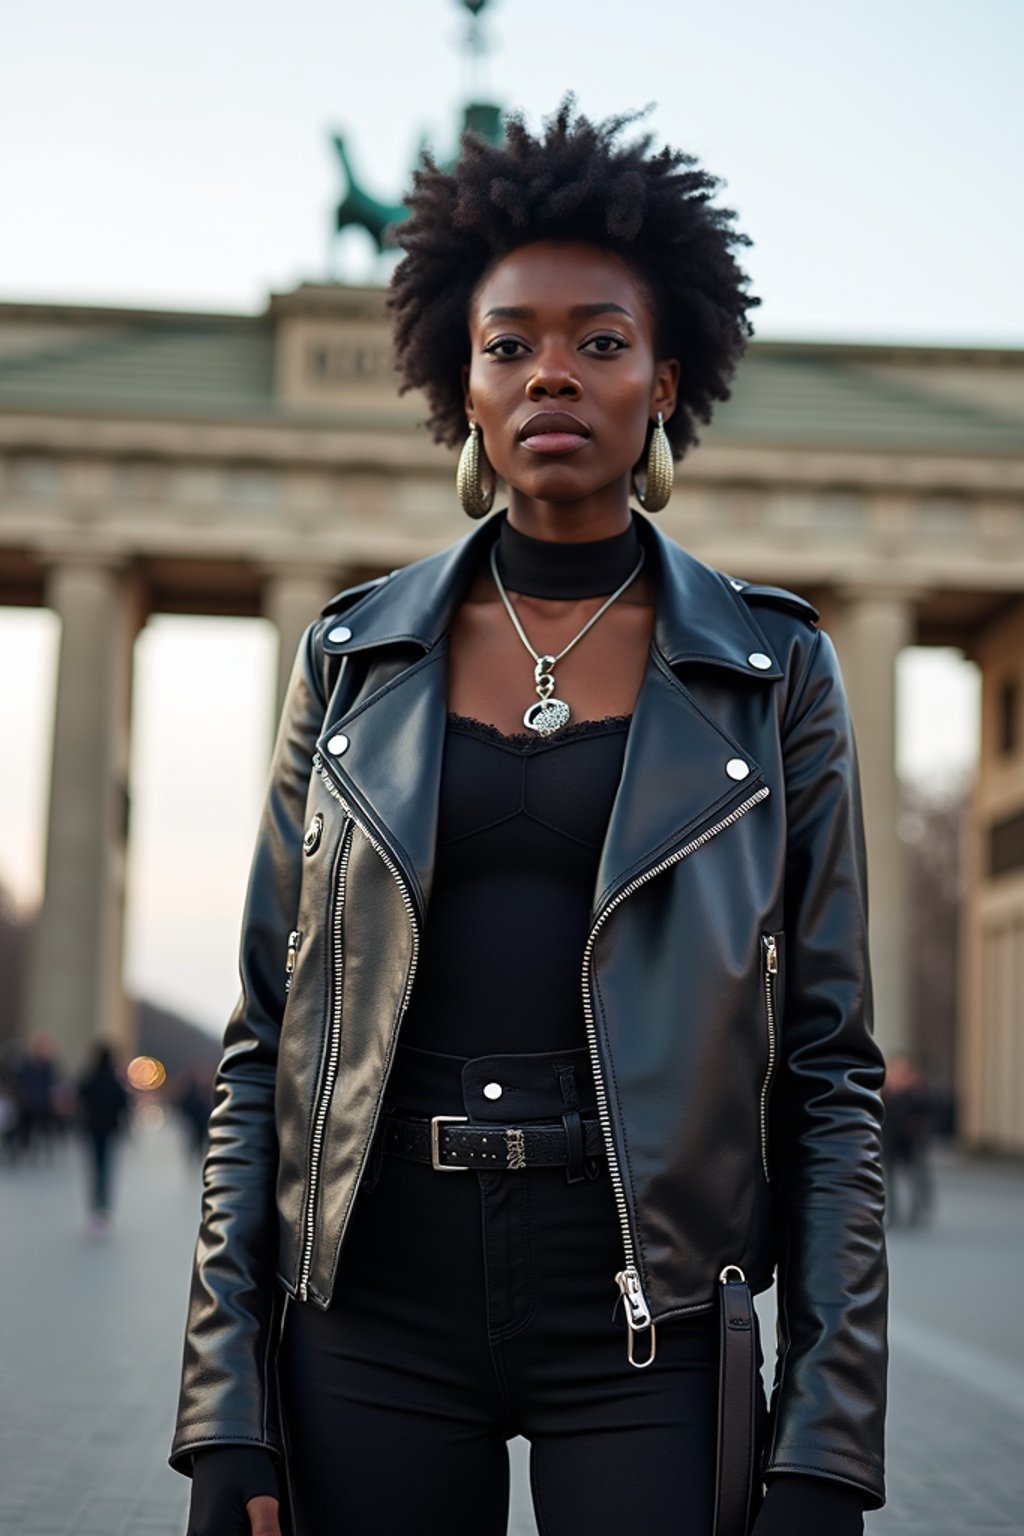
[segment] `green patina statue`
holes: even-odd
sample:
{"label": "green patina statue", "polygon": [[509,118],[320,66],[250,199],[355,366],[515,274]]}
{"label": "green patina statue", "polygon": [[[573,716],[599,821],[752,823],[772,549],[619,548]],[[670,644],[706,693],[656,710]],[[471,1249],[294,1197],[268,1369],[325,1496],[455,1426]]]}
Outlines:
{"label": "green patina statue", "polygon": [[[345,182],[345,191],[335,210],[335,233],[349,227],[361,227],[371,235],[379,253],[394,247],[393,228],[407,216],[407,210],[401,202],[388,203],[377,199],[361,185],[353,169],[347,146],[341,134],[333,133],[332,141],[340,160]],[[493,103],[474,101],[464,106],[461,133],[471,132],[492,142],[500,140],[502,128],[501,108]],[[480,58],[486,47],[479,18],[488,0],[461,0],[461,4],[471,13],[466,47],[469,54]],[[457,151],[446,164],[449,168],[457,157]]]}

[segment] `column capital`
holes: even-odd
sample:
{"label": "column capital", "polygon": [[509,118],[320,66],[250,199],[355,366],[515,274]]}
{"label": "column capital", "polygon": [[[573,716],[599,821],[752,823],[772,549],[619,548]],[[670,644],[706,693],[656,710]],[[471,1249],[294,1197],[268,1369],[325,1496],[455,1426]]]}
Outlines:
{"label": "column capital", "polygon": [[101,572],[115,576],[126,574],[135,564],[126,553],[119,551],[105,551],[90,544],[60,543],[55,542],[37,546],[34,551],[35,558],[47,575],[63,569]]}
{"label": "column capital", "polygon": [[323,561],[303,561],[287,562],[262,560],[255,563],[255,570],[264,584],[271,585],[278,583],[309,583],[331,587],[332,592],[339,589],[335,584],[337,579],[335,567],[326,568]]}
{"label": "column capital", "polygon": [[881,602],[915,609],[928,598],[930,589],[925,584],[887,581],[883,579],[857,578],[849,582],[837,583],[830,588],[830,595],[843,604],[855,604],[863,602]]}

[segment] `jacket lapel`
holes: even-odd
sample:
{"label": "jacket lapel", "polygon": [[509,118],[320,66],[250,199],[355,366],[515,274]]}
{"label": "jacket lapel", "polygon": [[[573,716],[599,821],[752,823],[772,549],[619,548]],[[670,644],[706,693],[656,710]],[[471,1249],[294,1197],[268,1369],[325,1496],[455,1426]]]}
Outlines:
{"label": "jacket lapel", "polygon": [[595,888],[595,915],[623,886],[678,847],[690,833],[715,821],[763,783],[763,771],[750,755],[702,712],[653,645],[630,727],[622,773],[603,846]]}
{"label": "jacket lapel", "polygon": [[[385,664],[382,684],[349,710],[330,714],[317,748],[339,788],[368,830],[388,848],[405,878],[422,922],[429,898],[435,855],[438,798],[447,718],[448,632],[458,606],[483,563],[495,530],[489,519],[446,550],[396,571],[351,606],[334,599],[324,611],[327,618],[323,643],[326,653],[341,657],[377,650]],[[401,666],[401,656],[411,648],[426,652],[408,667]]]}
{"label": "jacket lapel", "polygon": [[624,885],[682,844],[688,835],[720,818],[763,784],[763,770],[746,749],[705,713],[673,669],[693,667],[724,669],[744,675],[753,686],[778,680],[784,675],[747,606],[727,577],[700,562],[648,523],[640,525],[654,574],[657,594],[654,639],[631,724],[621,778],[602,851],[595,891],[595,914]]}
{"label": "jacket lapel", "polygon": [[342,794],[351,801],[358,818],[389,849],[407,879],[421,921],[426,912],[434,863],[438,800],[447,716],[448,638],[443,639],[411,667],[405,669],[350,712],[330,721],[317,746]]}

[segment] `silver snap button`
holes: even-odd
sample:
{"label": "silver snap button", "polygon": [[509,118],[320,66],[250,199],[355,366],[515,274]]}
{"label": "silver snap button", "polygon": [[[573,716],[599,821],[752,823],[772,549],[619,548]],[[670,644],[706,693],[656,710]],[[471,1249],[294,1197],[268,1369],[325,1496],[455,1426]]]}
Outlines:
{"label": "silver snap button", "polygon": [[726,765],[726,771],[729,777],[735,780],[741,780],[748,776],[750,772],[750,767],[744,760],[737,758],[733,758],[728,761]]}
{"label": "silver snap button", "polygon": [[753,652],[748,657],[748,663],[752,666],[760,670],[770,669],[773,664],[771,658],[764,653],[758,652]]}
{"label": "silver snap button", "polygon": [[730,586],[735,590],[739,591],[743,590],[745,583],[742,581],[735,579],[730,579]]}
{"label": "silver snap button", "polygon": [[493,1101],[499,1099],[503,1093],[503,1088],[498,1082],[490,1082],[484,1086],[483,1093],[486,1098]]}
{"label": "silver snap button", "polygon": [[340,625],[331,629],[328,634],[328,640],[335,643],[342,643],[348,641],[352,636],[352,631],[348,626]]}
{"label": "silver snap button", "polygon": [[343,734],[336,734],[327,741],[328,749],[333,755],[340,756],[348,749],[349,743],[349,738]]}

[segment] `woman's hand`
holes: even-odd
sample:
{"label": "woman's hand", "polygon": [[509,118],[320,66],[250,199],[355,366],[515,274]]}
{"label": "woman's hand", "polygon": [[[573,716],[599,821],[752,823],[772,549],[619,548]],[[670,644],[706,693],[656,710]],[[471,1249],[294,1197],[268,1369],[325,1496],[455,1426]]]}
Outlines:
{"label": "woman's hand", "polygon": [[807,1536],[863,1536],[863,1501],[859,1489],[839,1482],[811,1475],[779,1474],[769,1481],[764,1501],[751,1532],[751,1536]]}
{"label": "woman's hand", "polygon": [[274,1456],[262,1446],[246,1446],[229,1444],[204,1448],[193,1455],[192,1492],[186,1536],[280,1536],[278,1485]]}
{"label": "woman's hand", "polygon": [[245,1507],[251,1524],[251,1536],[282,1536],[278,1517],[279,1503],[278,1499],[267,1495],[260,1495],[248,1500]]}

